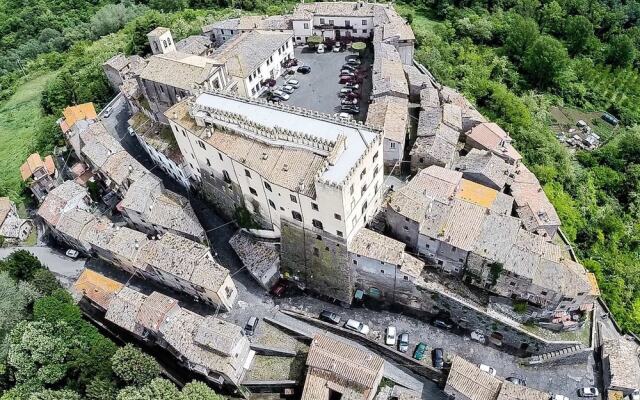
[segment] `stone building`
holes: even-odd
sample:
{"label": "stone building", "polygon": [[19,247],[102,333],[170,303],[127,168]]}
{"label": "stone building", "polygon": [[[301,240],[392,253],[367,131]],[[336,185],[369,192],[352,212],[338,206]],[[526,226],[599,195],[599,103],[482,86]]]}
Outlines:
{"label": "stone building", "polygon": [[405,252],[405,244],[363,227],[355,236],[349,248],[349,255],[353,270],[355,288],[361,290],[372,298],[390,303],[407,303],[411,298],[415,290],[416,282],[425,266],[423,262]]}
{"label": "stone building", "polygon": [[604,382],[604,386],[608,393],[615,392],[620,392],[623,396],[627,396],[636,393],[640,390],[640,361],[638,357],[638,346],[633,342],[621,338],[619,339],[610,339],[603,342],[601,348]]}
{"label": "stone building", "polygon": [[384,367],[384,360],[370,352],[359,349],[345,343],[319,333],[314,338],[309,350],[306,363],[307,367],[307,374],[302,395],[302,400],[331,400],[335,399],[352,400],[372,400],[375,396],[383,375]]}
{"label": "stone building", "polygon": [[45,156],[44,161],[38,153],[34,153],[29,156],[24,164],[20,168],[21,178],[28,186],[38,202],[42,202],[49,192],[56,186],[58,174],[52,155]]}
{"label": "stone building", "polygon": [[409,90],[402,62],[399,53],[393,45],[383,43],[374,37],[373,49],[374,47],[374,61],[372,69],[372,88],[371,97],[374,98],[385,96],[394,96],[408,99],[409,95]]}
{"label": "stone building", "polygon": [[484,150],[472,149],[469,153],[457,159],[452,168],[463,173],[463,178],[500,191],[504,188],[507,183],[511,181],[514,175],[514,171],[513,167],[501,158],[490,152]]}
{"label": "stone building", "polygon": [[490,151],[499,157],[503,158],[506,162],[514,166],[518,166],[522,157],[513,146],[511,137],[495,123],[491,122],[485,122],[474,126],[470,131],[466,132],[465,143],[465,147],[468,151],[473,148],[477,149]]}
{"label": "stone building", "polygon": [[400,166],[398,163],[403,160],[408,124],[408,100],[405,98],[401,98],[393,96],[383,96],[375,99],[369,106],[366,123],[372,127],[376,127],[384,132],[383,157],[386,170],[390,171],[395,169],[395,173],[400,173]]}
{"label": "stone building", "polygon": [[[347,302],[351,302],[352,288],[348,284],[349,269],[346,248],[348,241],[376,212],[380,205],[383,173],[382,162],[382,136],[379,131],[362,124],[346,121],[315,112],[262,103],[221,93],[202,93],[196,99],[180,103],[168,111],[167,115],[182,153],[201,183],[203,192],[222,213],[231,218],[237,208],[246,208],[257,225],[281,235],[282,268],[291,279],[322,294]],[[345,280],[335,280],[339,275]]]}
{"label": "stone building", "polygon": [[257,30],[282,32],[293,29],[289,15],[275,15],[271,16],[259,15],[244,15],[239,17],[215,22],[215,23],[203,26],[202,30],[203,34],[209,37],[216,45],[220,45],[236,35]]}
{"label": "stone building", "polygon": [[88,210],[91,202],[87,189],[73,181],[66,181],[52,190],[40,206],[37,212],[37,220],[43,224],[43,228],[59,240],[70,245],[71,244],[64,234],[58,234],[57,227],[65,213],[70,212],[74,212],[79,209]]}
{"label": "stone building", "polygon": [[255,354],[250,348],[250,344],[241,327],[211,316],[205,317],[181,307],[176,299],[154,291],[148,295],[102,275],[91,270],[85,269],[74,285],[75,291],[82,296],[84,301],[101,312],[106,321],[126,331],[142,342],[152,343],[169,351],[176,359],[179,364],[200,375],[207,381],[220,387],[235,387],[239,386],[251,364]]}
{"label": "stone building", "polygon": [[104,63],[102,65],[103,70],[110,84],[115,91],[119,91],[123,83],[128,79],[139,73],[146,64],[145,59],[137,55],[126,56],[120,52],[109,59]]}
{"label": "stone building", "polygon": [[73,149],[77,158],[82,159],[80,137],[80,132],[86,129],[90,125],[97,121],[97,114],[93,103],[85,103],[66,107],[63,111],[63,117],[57,121],[66,140],[71,146]]}
{"label": "stone building", "polygon": [[245,230],[241,230],[228,241],[231,246],[253,278],[266,290],[270,290],[275,284],[280,277],[280,252],[277,243],[260,240]]}
{"label": "stone building", "polygon": [[16,244],[26,239],[29,235],[32,229],[32,225],[29,220],[23,219],[19,216],[15,205],[8,197],[0,197],[0,237],[2,237],[4,242],[8,244]]}

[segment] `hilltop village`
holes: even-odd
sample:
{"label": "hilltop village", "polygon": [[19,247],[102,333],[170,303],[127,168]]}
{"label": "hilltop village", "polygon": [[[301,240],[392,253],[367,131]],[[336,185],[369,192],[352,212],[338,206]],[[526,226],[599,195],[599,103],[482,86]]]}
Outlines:
{"label": "hilltop village", "polygon": [[311,400],[452,398],[473,400],[520,399],[562,400],[583,396],[636,400],[640,394],[640,366],[637,343],[627,340],[611,325],[594,275],[583,267],[562,231],[561,219],[507,132],[484,116],[465,96],[437,81],[424,66],[414,61],[415,35],[392,4],[363,2],[299,3],[291,15],[238,17],[203,26],[201,34],[174,41],[171,30],[159,26],[147,34],[151,53],[147,57],[115,55],[102,66],[117,95],[99,114],[92,103],[69,105],[58,122],[67,144],[68,160],[33,153],[19,171],[39,204],[34,222],[20,219],[9,199],[0,199],[0,234],[18,241],[35,228],[57,245],[87,259],[85,267],[70,285],[88,318],[114,333],[175,359],[176,364],[225,393],[252,399],[268,393]]}

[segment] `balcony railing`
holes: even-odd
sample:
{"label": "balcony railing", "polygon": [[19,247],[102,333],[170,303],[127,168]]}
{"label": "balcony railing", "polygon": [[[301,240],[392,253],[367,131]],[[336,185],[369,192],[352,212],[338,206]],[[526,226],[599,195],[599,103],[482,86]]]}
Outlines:
{"label": "balcony railing", "polygon": [[316,29],[353,29],[353,27],[351,24],[338,26],[339,25],[325,23],[327,24],[319,24],[312,26]]}

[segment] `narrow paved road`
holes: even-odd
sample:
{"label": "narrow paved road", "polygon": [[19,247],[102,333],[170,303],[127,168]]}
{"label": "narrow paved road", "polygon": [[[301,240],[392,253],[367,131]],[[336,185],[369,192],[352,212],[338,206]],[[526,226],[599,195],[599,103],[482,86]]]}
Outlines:
{"label": "narrow paved road", "polygon": [[72,259],[64,255],[62,252],[50,247],[42,246],[34,246],[30,247],[18,247],[0,248],[0,258],[5,258],[13,252],[19,250],[27,250],[36,256],[42,264],[49,268],[58,278],[65,287],[69,287],[79,275],[84,267],[86,260],[82,258],[78,259]]}

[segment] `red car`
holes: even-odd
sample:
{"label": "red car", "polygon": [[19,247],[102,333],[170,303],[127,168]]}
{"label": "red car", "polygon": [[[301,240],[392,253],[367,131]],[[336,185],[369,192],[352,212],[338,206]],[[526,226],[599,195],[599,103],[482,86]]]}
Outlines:
{"label": "red car", "polygon": [[283,280],[279,280],[270,290],[271,294],[275,297],[281,297],[285,291],[287,287],[287,283]]}

